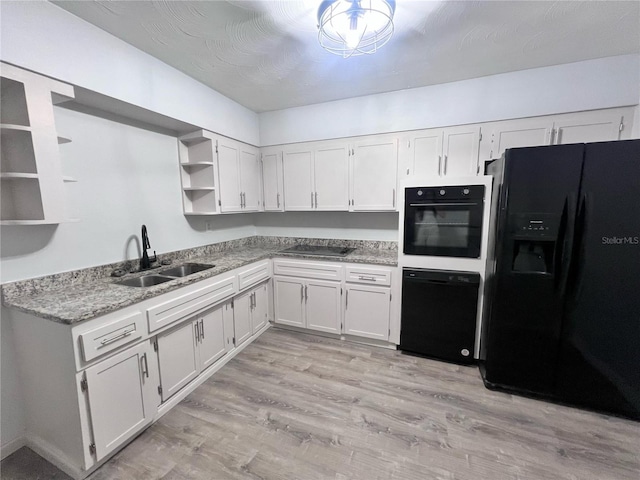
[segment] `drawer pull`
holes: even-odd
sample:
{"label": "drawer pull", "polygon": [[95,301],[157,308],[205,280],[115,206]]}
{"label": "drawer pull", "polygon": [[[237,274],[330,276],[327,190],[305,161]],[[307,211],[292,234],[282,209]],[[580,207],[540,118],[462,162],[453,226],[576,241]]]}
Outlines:
{"label": "drawer pull", "polygon": [[359,278],[359,280],[374,281],[375,283],[376,279],[376,278],[372,276],[367,276],[361,275],[357,278]]}
{"label": "drawer pull", "polygon": [[101,346],[104,346],[115,341],[125,337],[129,335],[135,331],[135,327],[128,330],[126,330],[119,334],[115,336],[110,338],[106,338],[100,341]]}

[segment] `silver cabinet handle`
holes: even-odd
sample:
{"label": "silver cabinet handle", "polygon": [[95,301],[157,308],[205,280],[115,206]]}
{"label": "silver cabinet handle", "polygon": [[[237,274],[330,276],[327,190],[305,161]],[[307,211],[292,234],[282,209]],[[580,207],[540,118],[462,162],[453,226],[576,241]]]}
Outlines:
{"label": "silver cabinet handle", "polygon": [[304,301],[304,285],[301,285],[301,302]]}
{"label": "silver cabinet handle", "polygon": [[442,174],[442,156],[440,155],[438,156],[439,162],[438,175],[441,176]]}
{"label": "silver cabinet handle", "polygon": [[[147,376],[145,377],[148,378],[149,378],[149,373],[147,359],[147,355],[145,352],[141,358],[141,366],[143,375]],[[143,362],[143,366],[142,364]]]}
{"label": "silver cabinet handle", "polygon": [[318,195],[316,191],[315,194],[315,208],[318,208]]}
{"label": "silver cabinet handle", "polygon": [[311,208],[315,207],[314,206],[314,195],[312,191],[311,193]]}
{"label": "silver cabinet handle", "polygon": [[447,171],[448,155],[445,155],[444,158],[444,166],[443,173],[446,177]]}
{"label": "silver cabinet handle", "polygon": [[195,333],[195,337],[196,343],[198,343],[200,339],[199,330],[199,323],[197,320],[196,323],[194,325]]}
{"label": "silver cabinet handle", "polygon": [[308,286],[305,286],[305,302],[307,302],[308,298]]}
{"label": "silver cabinet handle", "polygon": [[392,205],[394,209],[396,205],[396,190],[394,187],[393,192],[393,198],[392,203],[393,201]]}
{"label": "silver cabinet handle", "polygon": [[375,283],[376,279],[376,278],[372,276],[358,276],[359,280],[374,281]]}
{"label": "silver cabinet handle", "polygon": [[200,321],[200,327],[201,339],[203,339],[205,338],[204,331],[204,322],[202,318]]}
{"label": "silver cabinet handle", "polygon": [[105,339],[101,340],[100,345],[100,346],[104,346],[117,340],[125,337],[129,335],[136,330],[133,327],[132,329],[126,330],[119,334],[110,338]]}
{"label": "silver cabinet handle", "polygon": [[278,191],[277,196],[277,208],[280,208],[280,194]]}
{"label": "silver cabinet handle", "polygon": [[348,307],[348,294],[349,290],[347,288],[345,298],[345,309],[349,308]]}

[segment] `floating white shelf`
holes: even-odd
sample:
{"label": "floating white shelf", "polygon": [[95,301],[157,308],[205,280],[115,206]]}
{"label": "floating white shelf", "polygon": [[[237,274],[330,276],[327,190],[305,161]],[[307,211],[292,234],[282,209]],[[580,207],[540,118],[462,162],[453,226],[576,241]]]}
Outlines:
{"label": "floating white shelf", "polygon": [[215,191],[215,187],[184,187],[183,189],[185,192],[196,191]]}
{"label": "floating white shelf", "polygon": [[189,162],[181,163],[181,166],[189,168],[190,167],[199,167],[212,166],[215,164],[212,162],[206,161],[202,161],[200,162]]}

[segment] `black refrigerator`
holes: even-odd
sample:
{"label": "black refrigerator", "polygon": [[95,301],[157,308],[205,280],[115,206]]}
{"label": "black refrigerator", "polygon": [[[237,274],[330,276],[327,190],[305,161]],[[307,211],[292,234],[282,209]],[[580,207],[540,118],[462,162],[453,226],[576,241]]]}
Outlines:
{"label": "black refrigerator", "polygon": [[548,398],[570,404],[633,418],[640,419],[640,140],[508,149],[503,157],[489,165],[487,172],[494,176],[490,238],[493,247],[489,252],[480,360],[483,380],[488,387]]}

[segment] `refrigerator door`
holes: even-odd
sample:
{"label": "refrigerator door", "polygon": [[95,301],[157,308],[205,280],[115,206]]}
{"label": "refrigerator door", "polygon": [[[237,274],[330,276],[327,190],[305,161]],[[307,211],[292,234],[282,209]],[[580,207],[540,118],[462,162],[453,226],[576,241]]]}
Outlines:
{"label": "refrigerator door", "polygon": [[578,193],[584,150],[584,144],[515,149],[507,150],[504,159],[504,178],[499,201],[495,254],[496,267],[492,282],[492,304],[484,336],[486,356],[483,368],[484,379],[487,386],[547,395],[553,392],[562,318],[563,294],[570,252],[568,238],[572,237],[575,212],[575,199]]}
{"label": "refrigerator door", "polygon": [[557,395],[563,400],[636,418],[640,417],[640,184],[640,140],[587,144],[586,148],[571,274],[569,282],[557,377]]}

